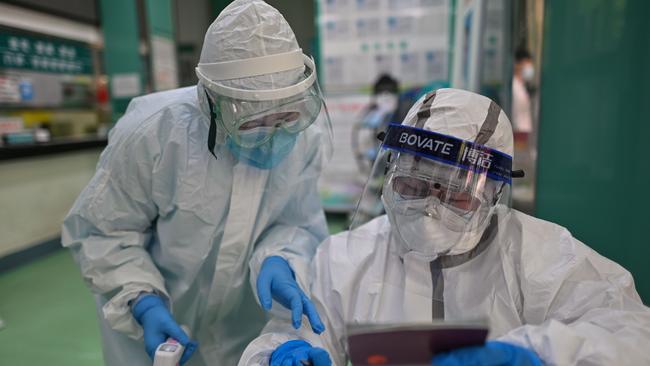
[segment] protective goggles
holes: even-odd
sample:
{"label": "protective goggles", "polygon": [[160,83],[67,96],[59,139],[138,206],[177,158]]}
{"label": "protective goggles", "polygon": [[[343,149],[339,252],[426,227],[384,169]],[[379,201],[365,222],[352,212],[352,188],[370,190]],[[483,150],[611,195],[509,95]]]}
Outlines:
{"label": "protective goggles", "polygon": [[322,96],[315,94],[315,89],[311,89],[293,98],[269,102],[262,102],[235,100],[228,100],[217,95],[216,100],[218,118],[235,143],[244,147],[256,147],[264,144],[269,141],[277,130],[281,129],[289,133],[299,133],[311,125],[319,114],[323,104]]}
{"label": "protective goggles", "polygon": [[392,167],[386,178],[383,190],[384,202],[394,213],[408,216],[422,214],[439,219],[441,215],[439,207],[442,206],[459,216],[469,220],[476,213],[492,206],[497,199],[503,183],[482,179],[475,182],[471,180],[457,180],[452,177],[439,179],[423,175],[418,175],[416,171],[407,171]]}
{"label": "protective goggles", "polygon": [[468,187],[463,187],[455,182],[447,182],[443,180],[430,180],[415,176],[405,174],[401,175],[398,174],[391,176],[391,190],[397,195],[395,201],[410,201],[434,198],[462,212],[467,212],[476,210],[481,204],[488,200],[490,194],[496,193],[485,194],[483,187],[478,187],[474,191]]}

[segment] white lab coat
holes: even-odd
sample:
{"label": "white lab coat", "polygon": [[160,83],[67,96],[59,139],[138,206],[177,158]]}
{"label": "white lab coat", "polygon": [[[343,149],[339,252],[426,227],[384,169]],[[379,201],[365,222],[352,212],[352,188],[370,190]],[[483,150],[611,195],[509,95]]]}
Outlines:
{"label": "white lab coat", "polygon": [[299,135],[293,151],[273,170],[262,170],[237,162],[222,144],[216,147],[217,160],[207,149],[209,117],[198,105],[196,86],[135,98],[110,135],[108,146],[102,154],[95,175],[74,204],[63,225],[63,245],[71,249],[85,280],[96,296],[106,365],[151,365],[140,338],[143,330],[132,317],[129,303],[143,291],[158,293],[168,302],[178,323],[187,325],[200,344],[199,350],[189,362],[188,366],[234,365],[246,345],[255,337],[266,322],[265,314],[258,304],[253,287],[262,262],[267,256],[278,255],[288,260],[302,287],[306,286],[303,274],[318,245],[326,236],[327,229],[317,190],[317,181],[322,163],[319,137],[310,127]]}
{"label": "white lab coat", "polygon": [[432,260],[405,251],[392,237],[388,218],[382,216],[358,228],[353,236],[343,233],[333,236],[320,246],[313,262],[312,296],[326,325],[326,331],[319,337],[305,327],[295,332],[286,321],[274,319],[266,326],[261,336],[248,346],[238,365],[267,365],[270,355],[276,347],[291,339],[303,339],[330,352],[334,365],[346,366],[345,324],[350,323],[370,323],[425,322],[437,317],[454,320],[489,317],[491,327],[490,338],[513,343],[534,350],[547,365],[650,365],[650,310],[641,303],[630,274],[617,264],[601,256],[573,237],[565,228],[521,213],[499,208],[499,219],[494,221],[477,247],[469,253]]}

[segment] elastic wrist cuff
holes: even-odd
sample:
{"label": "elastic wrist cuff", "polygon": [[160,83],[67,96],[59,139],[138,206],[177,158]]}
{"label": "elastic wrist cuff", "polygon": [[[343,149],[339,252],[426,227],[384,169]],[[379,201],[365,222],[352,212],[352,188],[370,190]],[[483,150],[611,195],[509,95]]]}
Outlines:
{"label": "elastic wrist cuff", "polygon": [[149,295],[142,296],[133,307],[132,313],[135,319],[141,324],[140,320],[144,313],[145,313],[150,309],[156,307],[161,306],[165,307],[165,303],[158,295],[152,294],[147,294]]}

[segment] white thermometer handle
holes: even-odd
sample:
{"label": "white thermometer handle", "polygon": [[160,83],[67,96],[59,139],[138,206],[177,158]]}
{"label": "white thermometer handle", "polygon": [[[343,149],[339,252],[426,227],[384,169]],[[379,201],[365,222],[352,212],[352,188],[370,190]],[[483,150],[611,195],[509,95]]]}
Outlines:
{"label": "white thermometer handle", "polygon": [[[160,344],[156,350],[154,358],[153,366],[178,366],[184,351],[184,347],[177,340],[170,338],[168,338],[165,343]],[[190,337],[189,329],[185,326],[180,326],[186,334]]]}

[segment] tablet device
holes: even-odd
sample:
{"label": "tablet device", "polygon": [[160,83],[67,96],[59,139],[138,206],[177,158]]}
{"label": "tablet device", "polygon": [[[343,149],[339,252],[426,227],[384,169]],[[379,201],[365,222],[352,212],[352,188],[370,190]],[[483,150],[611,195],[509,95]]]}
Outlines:
{"label": "tablet device", "polygon": [[348,350],[350,360],[353,366],[398,366],[430,366],[433,356],[438,353],[469,346],[479,346],[484,344],[489,330],[486,322],[482,321],[472,322],[441,322],[418,324],[356,324],[347,326],[348,334]]}

